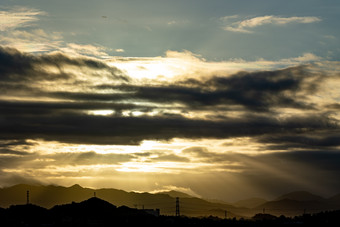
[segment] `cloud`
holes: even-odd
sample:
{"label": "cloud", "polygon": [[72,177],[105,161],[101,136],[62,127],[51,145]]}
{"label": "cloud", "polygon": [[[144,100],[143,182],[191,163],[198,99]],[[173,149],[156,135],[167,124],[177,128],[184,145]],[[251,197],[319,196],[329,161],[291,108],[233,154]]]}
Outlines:
{"label": "cloud", "polygon": [[8,8],[5,10],[0,11],[0,31],[4,31],[9,30],[20,27],[24,27],[27,26],[33,22],[37,21],[39,15],[45,15],[46,13],[42,11],[36,9],[19,6],[15,6],[17,7]]}
{"label": "cloud", "polygon": [[9,7],[1,8],[4,10],[0,12],[0,45],[15,48],[21,51],[36,53],[37,52],[43,52],[55,50],[61,46],[62,42],[62,37],[60,32],[48,32],[48,33],[41,29],[36,27],[33,23],[39,21],[39,16],[46,15],[46,13],[42,11],[36,9],[18,6],[13,7]]}
{"label": "cloud", "polygon": [[[235,32],[246,33],[252,33],[253,31],[249,29],[261,26],[270,24],[275,25],[284,25],[294,23],[298,23],[302,24],[318,22],[322,20],[321,19],[317,17],[282,17],[271,15],[268,15],[264,16],[256,17],[249,19],[234,22],[225,26],[224,30]],[[234,19],[238,17],[235,16],[224,17],[220,19],[223,21],[227,21],[227,23],[230,19]]]}
{"label": "cloud", "polygon": [[189,20],[170,20],[172,21],[168,21],[167,24],[168,26],[181,25],[188,24],[189,22]]}
{"label": "cloud", "polygon": [[13,150],[4,148],[0,148],[0,154],[2,155],[6,154],[4,155],[25,155],[29,154],[29,153],[21,151]]}
{"label": "cloud", "polygon": [[312,134],[307,133],[303,134],[280,134],[271,136],[269,135],[263,137],[259,140],[263,143],[268,144],[268,149],[275,150],[283,150],[302,149],[300,148],[307,149],[315,149],[317,150],[322,148],[332,150],[332,149],[337,150],[340,145],[340,132],[337,130],[333,130],[335,131],[325,133],[323,132],[315,132]]}
{"label": "cloud", "polygon": [[[311,187],[323,191],[318,185],[320,181],[330,189],[339,188],[338,183],[334,183],[338,176],[339,129],[338,96],[329,94],[331,85],[338,91],[339,76],[337,63],[321,62],[277,69],[244,70],[233,73],[215,69],[201,73],[194,68],[187,73],[197,76],[171,79],[161,83],[154,80],[138,80],[127,75],[119,68],[112,66],[105,60],[63,53],[37,54],[33,55],[8,48],[0,48],[0,172],[3,185],[13,181],[7,177],[24,177],[65,184],[76,179],[87,184],[98,180],[117,179],[124,184],[132,179],[147,179],[160,182],[158,189],[165,185],[181,185],[203,195],[208,195],[192,179],[206,185],[215,185],[206,191],[222,190],[231,193],[235,188],[242,189],[245,193],[270,189],[287,192],[292,185],[297,188]],[[169,52],[168,59],[215,65],[187,52],[183,53]],[[316,58],[311,54],[304,54],[297,64]],[[316,182],[312,175],[323,175],[321,180]],[[126,62],[140,63],[135,59],[125,58]],[[159,58],[145,58],[144,61],[154,61]],[[149,145],[144,141],[152,141],[157,145]],[[225,184],[234,185],[231,190]],[[108,114],[97,114],[104,110]]]}
{"label": "cloud", "polygon": [[201,196],[199,195],[190,188],[174,186],[175,185],[164,185],[166,186],[162,186],[162,189],[158,189],[151,192],[152,193],[160,193],[167,192],[172,190],[184,193],[189,195],[192,196],[200,198]]}
{"label": "cloud", "polygon": [[242,59],[230,59],[227,61],[208,61],[199,55],[186,50],[180,51],[173,51],[167,50],[164,57],[160,56],[156,57],[112,57],[105,60],[108,64],[121,69],[128,75],[142,83],[144,82],[156,84],[160,84],[177,81],[182,81],[186,79],[201,80],[205,80],[215,76],[228,76],[243,71],[249,72],[262,71],[272,71],[296,66],[300,66],[304,64],[314,63],[325,60],[312,53],[305,53],[301,56],[273,61],[263,59],[259,59],[255,61],[246,61]]}
{"label": "cloud", "polygon": [[0,34],[0,45],[18,49],[18,50],[25,52],[30,52],[34,53],[51,51],[59,49],[62,43],[61,41],[62,37],[60,33],[56,32],[47,33],[41,29],[21,30],[15,29],[17,30],[6,31]]}
{"label": "cloud", "polygon": [[251,115],[239,117],[227,117],[219,121],[213,120],[188,119],[183,117],[160,116],[148,117],[101,116],[89,115],[80,112],[54,111],[53,107],[47,107],[43,111],[29,107],[30,103],[26,103],[26,107],[20,109],[15,106],[10,108],[6,107],[2,107],[0,116],[4,119],[9,119],[2,123],[0,134],[0,139],[40,139],[82,144],[138,144],[144,140],[169,140],[176,137],[197,139],[200,138],[229,138],[243,136],[258,136],[266,134],[275,134],[285,132],[290,133],[303,131],[328,130],[336,129],[336,125],[334,125],[328,120],[316,115],[300,117],[294,117],[278,120],[271,116],[261,117]]}
{"label": "cloud", "polygon": [[301,62],[314,62],[324,60],[320,57],[315,55],[316,54],[310,53],[304,53],[303,55],[295,58],[287,59],[288,61]]}
{"label": "cloud", "polygon": [[108,55],[105,51],[108,49],[106,48],[101,46],[89,45],[90,44],[85,45],[73,43],[68,43],[66,48],[60,48],[64,53],[69,54],[73,54],[90,56],[94,56],[99,58],[103,58],[108,56]]}
{"label": "cloud", "polygon": [[239,15],[233,15],[229,16],[225,16],[220,18],[220,20],[224,22],[229,22],[227,21],[233,20],[239,18]]}

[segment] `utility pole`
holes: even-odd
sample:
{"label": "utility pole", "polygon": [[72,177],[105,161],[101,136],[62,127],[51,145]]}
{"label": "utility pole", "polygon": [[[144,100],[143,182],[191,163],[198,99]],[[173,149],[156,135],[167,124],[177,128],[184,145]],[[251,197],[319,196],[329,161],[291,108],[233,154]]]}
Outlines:
{"label": "utility pole", "polygon": [[29,202],[29,190],[27,190],[26,194],[27,200],[26,202],[28,203],[26,203],[28,206]]}
{"label": "utility pole", "polygon": [[96,192],[94,192],[94,196],[96,199]]}
{"label": "utility pole", "polygon": [[180,216],[180,212],[179,203],[179,197],[176,197],[176,215],[174,216]]}

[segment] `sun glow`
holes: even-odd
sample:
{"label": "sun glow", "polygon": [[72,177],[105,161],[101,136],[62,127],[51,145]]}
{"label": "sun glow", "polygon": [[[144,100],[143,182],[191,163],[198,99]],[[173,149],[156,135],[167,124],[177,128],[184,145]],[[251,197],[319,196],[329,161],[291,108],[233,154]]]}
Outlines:
{"label": "sun glow", "polygon": [[93,115],[97,115],[104,116],[111,115],[115,112],[112,110],[92,110],[87,112],[89,113],[88,114]]}
{"label": "sun glow", "polygon": [[164,162],[127,162],[120,165],[116,170],[120,172],[145,172],[164,173],[179,174],[184,171],[201,168],[205,166],[210,166],[210,164],[204,163],[193,163],[171,162],[168,161]]}
{"label": "sun glow", "polygon": [[119,68],[122,70],[126,71],[132,77],[136,79],[152,79],[165,80],[179,74],[178,64],[177,67],[174,63],[164,60],[166,59],[160,59],[154,58],[156,59],[150,59],[146,61],[144,59],[128,62],[113,62],[109,64],[111,65]]}

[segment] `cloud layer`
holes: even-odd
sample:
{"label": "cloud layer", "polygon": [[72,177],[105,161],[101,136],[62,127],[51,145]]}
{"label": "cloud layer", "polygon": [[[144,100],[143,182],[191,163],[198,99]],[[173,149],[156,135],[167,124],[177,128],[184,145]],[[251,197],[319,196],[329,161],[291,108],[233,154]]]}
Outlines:
{"label": "cloud layer", "polygon": [[[64,183],[75,178],[88,185],[87,179],[99,175],[103,178],[100,184],[104,186],[104,179],[119,179],[127,184],[124,173],[134,172],[136,178],[143,173],[149,173],[148,179],[156,181],[163,185],[171,185],[177,182],[178,187],[190,188],[199,194],[206,194],[202,188],[189,180],[193,174],[201,173],[205,181],[217,173],[242,188],[250,184],[255,188],[252,192],[264,190],[263,186],[277,178],[276,191],[290,184],[299,187],[313,187],[324,193],[312,180],[309,174],[323,170],[322,177],[330,192],[338,189],[340,185],[326,178],[333,179],[339,172],[337,165],[340,135],[338,107],[338,93],[332,93],[332,89],[340,80],[337,63],[323,62],[296,66],[274,70],[242,71],[235,73],[207,73],[203,76],[196,72],[197,77],[177,77],[160,84],[157,80],[140,80],[100,59],[57,53],[33,55],[9,48],[0,48],[0,143],[1,179],[9,184],[13,178],[42,179]],[[180,173],[187,182],[176,180],[175,176]],[[147,145],[146,141],[153,141],[154,145]],[[155,186],[149,190],[160,189]],[[160,174],[165,178],[160,180]]]}
{"label": "cloud layer", "polygon": [[[274,71],[242,72],[225,77],[216,75],[204,80],[187,79],[161,85],[157,84],[134,84],[132,79],[119,70],[100,61],[81,57],[73,58],[60,54],[35,56],[21,53],[13,49],[1,49],[1,78],[0,85],[2,89],[1,114],[4,120],[1,135],[2,139],[36,139],[59,140],[65,142],[111,144],[135,144],[149,139],[168,140],[175,137],[194,138],[227,138],[237,136],[253,136],[277,133],[297,133],[303,130],[307,132],[328,129],[332,130],[337,128],[337,120],[332,114],[331,110],[322,109],[322,104],[307,99],[317,93],[321,82],[327,79],[336,79],[336,77],[315,72],[309,67],[300,66]],[[109,110],[110,116],[90,115],[96,111]],[[284,109],[293,109],[300,114],[290,114]],[[283,117],[277,117],[278,111]],[[56,100],[53,102],[46,101],[50,99]],[[31,100],[24,100],[29,96]]]}

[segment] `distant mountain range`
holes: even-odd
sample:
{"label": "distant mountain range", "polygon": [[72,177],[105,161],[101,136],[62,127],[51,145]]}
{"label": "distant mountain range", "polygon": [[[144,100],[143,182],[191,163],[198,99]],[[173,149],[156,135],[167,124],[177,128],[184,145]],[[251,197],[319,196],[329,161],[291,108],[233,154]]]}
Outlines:
{"label": "distant mountain range", "polygon": [[243,200],[230,204],[224,202],[210,201],[201,198],[193,197],[182,192],[172,191],[158,193],[154,194],[148,193],[127,192],[122,190],[114,189],[96,189],[84,188],[77,184],[70,187],[66,187],[50,185],[49,186],[20,184],[0,189],[0,207],[6,208],[11,205],[26,204],[27,196],[27,191],[29,191],[29,203],[50,209],[56,205],[78,203],[89,199],[95,196],[119,207],[124,206],[132,208],[145,209],[160,209],[160,213],[164,215],[175,215],[176,207],[176,197],[179,197],[181,215],[192,216],[215,216],[224,218],[226,214],[228,218],[251,217],[258,213],[266,213],[276,215],[296,216],[305,213],[315,213],[327,210],[340,210],[340,194],[327,199],[310,193],[301,191],[288,193],[270,201],[259,198],[254,198]]}
{"label": "distant mountain range", "polygon": [[316,195],[315,195],[306,191],[297,191],[282,195],[275,199],[275,201],[279,201],[285,199],[299,201],[321,201],[325,199],[320,196]]}
{"label": "distant mountain range", "polygon": [[316,213],[321,211],[334,210],[340,210],[340,194],[339,194],[327,199],[317,195],[304,191],[297,191],[286,194],[280,196],[273,201],[269,201],[258,206],[253,209],[255,209],[270,213],[275,215],[279,215],[284,214],[288,216],[292,216],[297,215],[303,213]]}
{"label": "distant mountain range", "polygon": [[97,197],[92,197],[79,203],[75,202],[55,206],[49,209],[30,203],[22,205],[11,205],[8,209],[0,208],[0,222],[1,226],[41,227],[46,226],[56,227],[63,226],[101,227],[112,226],[132,226],[145,225],[150,227],[155,226],[242,226],[246,227],[257,226],[314,226],[316,223],[319,226],[339,226],[340,222],[339,218],[340,210],[328,212],[323,212],[311,215],[302,215],[291,218],[282,216],[278,217],[268,214],[259,213],[248,219],[218,218],[213,216],[205,217],[194,217],[166,215],[159,215],[159,210],[142,209],[130,208],[126,206],[122,206],[118,207],[104,200]]}

